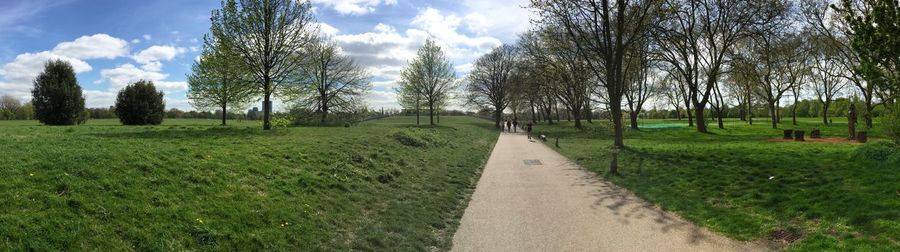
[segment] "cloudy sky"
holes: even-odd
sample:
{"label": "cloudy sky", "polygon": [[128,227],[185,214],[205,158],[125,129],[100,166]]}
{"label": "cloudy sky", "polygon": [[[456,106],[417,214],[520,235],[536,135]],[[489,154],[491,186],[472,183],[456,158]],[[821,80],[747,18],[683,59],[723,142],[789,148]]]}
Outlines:
{"label": "cloudy sky", "polygon": [[[208,31],[210,11],[220,6],[220,0],[168,0],[146,1],[96,0],[2,0],[0,4],[0,95],[10,94],[29,101],[32,80],[41,70],[48,59],[64,59],[73,65],[85,94],[87,107],[104,107],[112,105],[117,91],[128,84],[140,79],[153,80],[166,94],[167,108],[192,109],[185,97],[186,77],[202,43],[202,36]],[[433,1],[411,0],[312,0],[317,19],[323,31],[333,37],[346,52],[357,60],[371,72],[373,89],[367,100],[371,108],[397,108],[393,89],[400,70],[426,38],[435,38],[452,60],[459,76],[466,74],[475,58],[502,43],[515,43],[516,35],[528,28],[528,10],[521,8],[528,0],[449,0]]]}

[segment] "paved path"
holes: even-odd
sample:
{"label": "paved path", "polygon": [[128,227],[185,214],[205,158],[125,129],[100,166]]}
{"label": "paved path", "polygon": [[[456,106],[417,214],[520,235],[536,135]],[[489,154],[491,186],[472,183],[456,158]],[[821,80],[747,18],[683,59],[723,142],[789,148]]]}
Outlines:
{"label": "paved path", "polygon": [[[453,239],[453,251],[701,251],[760,251],[766,248],[756,244],[734,241],[706,230],[683,220],[677,216],[662,211],[634,196],[629,192],[593,176],[550,148],[538,142],[529,142],[525,135],[502,133],[487,163],[470,203],[466,209],[459,228]],[[543,165],[525,165],[524,159],[538,159]]]}

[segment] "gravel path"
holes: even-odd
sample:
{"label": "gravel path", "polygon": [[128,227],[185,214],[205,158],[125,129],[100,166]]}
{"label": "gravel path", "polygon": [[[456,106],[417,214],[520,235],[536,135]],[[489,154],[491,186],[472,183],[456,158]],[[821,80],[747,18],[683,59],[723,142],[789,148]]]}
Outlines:
{"label": "gravel path", "polygon": [[[531,142],[522,134],[502,133],[487,163],[470,203],[466,209],[459,228],[453,239],[453,251],[765,251],[766,247],[759,244],[735,241],[711,232],[686,221],[677,216],[658,209],[628,192],[596,177],[548,147],[538,142]],[[526,165],[526,160],[539,160],[542,165]]]}

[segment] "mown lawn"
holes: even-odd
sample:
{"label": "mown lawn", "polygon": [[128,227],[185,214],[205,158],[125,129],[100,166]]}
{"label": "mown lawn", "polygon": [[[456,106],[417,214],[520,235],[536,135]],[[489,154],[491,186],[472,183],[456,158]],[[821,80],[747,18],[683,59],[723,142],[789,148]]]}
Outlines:
{"label": "mown lawn", "polygon": [[[697,133],[694,128],[687,128],[685,123],[672,120],[642,120],[643,130],[627,130],[625,143],[627,147],[620,155],[620,176],[608,176],[608,148],[612,143],[607,122],[596,121],[584,130],[576,130],[570,122],[550,126],[537,125],[534,132],[548,135],[548,145],[553,146],[556,137],[560,137],[558,151],[582,165],[665,209],[673,211],[694,222],[739,240],[771,240],[776,229],[802,234],[802,239],[788,246],[787,250],[808,251],[900,251],[900,150],[887,140],[878,139],[881,129],[876,127],[869,134],[875,137],[868,144],[776,142],[770,139],[782,137],[782,129],[772,129],[769,121],[757,120],[753,126],[732,119],[723,131],[712,124],[710,134]],[[822,127],[817,118],[803,118],[798,126],[790,125],[790,119],[786,118],[780,128],[807,130],[807,137],[811,128],[820,127],[824,136],[841,137],[847,134],[846,121],[835,120],[835,126]]]}
{"label": "mown lawn", "polygon": [[92,120],[86,125],[62,127],[38,126],[36,122],[0,122],[0,239],[0,250],[96,250],[113,251],[230,250],[249,251],[390,250],[447,250],[471,192],[498,135],[489,121],[467,117],[444,117],[438,127],[414,126],[415,118],[393,117],[349,127],[283,128],[263,132],[257,122],[244,122],[226,127],[216,126],[217,120],[166,120],[162,126],[120,126],[116,120]]}

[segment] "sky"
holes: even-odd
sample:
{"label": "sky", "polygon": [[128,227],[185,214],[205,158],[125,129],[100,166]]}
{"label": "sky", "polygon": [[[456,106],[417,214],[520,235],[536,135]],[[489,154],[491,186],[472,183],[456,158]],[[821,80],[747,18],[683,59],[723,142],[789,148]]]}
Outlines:
{"label": "sky", "polygon": [[[203,35],[208,33],[210,12],[220,6],[220,0],[165,0],[143,1],[99,0],[2,0],[0,4],[0,95],[12,95],[26,101],[30,99],[33,78],[43,70],[43,66],[48,60],[61,59],[72,63],[84,93],[87,107],[108,107],[114,103],[116,94],[121,88],[140,79],[151,80],[165,93],[167,108],[193,110],[185,95],[187,87],[186,77],[201,48]],[[462,78],[470,70],[472,61],[493,48],[505,43],[515,43],[516,36],[529,28],[529,10],[525,9],[528,0],[442,0],[438,1],[404,0],[311,0],[316,20],[321,32],[335,40],[345,53],[365,67],[372,76],[372,89],[365,100],[370,108],[398,108],[394,89],[401,70],[427,38],[433,38],[444,50],[454,65],[458,77]]]}

